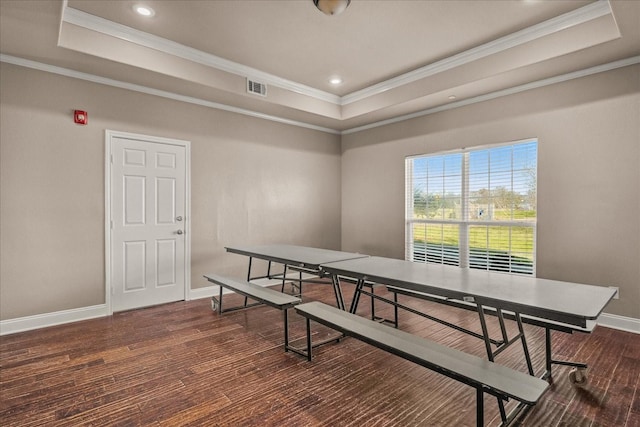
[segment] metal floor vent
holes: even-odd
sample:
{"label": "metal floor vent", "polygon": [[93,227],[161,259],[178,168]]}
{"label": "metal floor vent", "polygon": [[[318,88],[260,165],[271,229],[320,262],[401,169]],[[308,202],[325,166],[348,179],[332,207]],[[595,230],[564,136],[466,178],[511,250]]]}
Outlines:
{"label": "metal floor vent", "polygon": [[267,88],[266,84],[257,82],[249,79],[248,77],[247,80],[247,92],[249,93],[258,95],[266,97],[267,95]]}

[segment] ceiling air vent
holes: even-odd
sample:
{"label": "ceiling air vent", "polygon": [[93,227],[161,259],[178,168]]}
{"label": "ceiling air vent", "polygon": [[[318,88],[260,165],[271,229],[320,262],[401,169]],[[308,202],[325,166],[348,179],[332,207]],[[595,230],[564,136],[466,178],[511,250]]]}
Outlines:
{"label": "ceiling air vent", "polygon": [[257,82],[249,79],[247,77],[247,92],[249,93],[258,95],[266,97],[267,95],[267,88],[266,84]]}

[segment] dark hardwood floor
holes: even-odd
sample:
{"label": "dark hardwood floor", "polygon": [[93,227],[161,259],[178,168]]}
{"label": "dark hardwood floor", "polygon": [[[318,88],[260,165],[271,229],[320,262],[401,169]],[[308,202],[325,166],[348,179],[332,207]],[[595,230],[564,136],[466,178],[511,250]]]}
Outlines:
{"label": "dark hardwood floor", "polygon": [[[0,337],[0,425],[5,426],[138,426],[183,426],[475,426],[475,391],[471,388],[350,338],[317,349],[313,362],[291,353],[283,353],[282,312],[264,306],[217,316],[211,309],[209,300],[196,300],[125,312],[110,317]],[[554,333],[554,355],[589,363],[589,384],[579,389],[568,382],[569,367],[555,366],[552,387],[521,423],[527,426],[613,426],[640,427],[640,336],[598,326],[592,335]],[[473,354],[484,356],[483,342],[409,313],[401,312],[401,328]],[[409,304],[438,316],[477,329],[477,314],[413,299]],[[537,373],[543,368],[544,332],[536,327],[525,326]],[[497,357],[497,362],[526,372],[520,346],[515,345]],[[332,302],[331,287],[322,285],[305,285],[305,298]],[[485,424],[500,424],[495,398],[485,397]],[[304,320],[291,312],[291,336],[304,340]],[[316,324],[313,331],[320,338],[332,333]],[[391,315],[391,308],[377,305],[379,314]],[[363,316],[368,312],[368,300],[360,302]],[[224,303],[241,300],[232,295]],[[345,296],[354,288],[345,284]],[[492,319],[491,326],[498,333],[497,324]]]}

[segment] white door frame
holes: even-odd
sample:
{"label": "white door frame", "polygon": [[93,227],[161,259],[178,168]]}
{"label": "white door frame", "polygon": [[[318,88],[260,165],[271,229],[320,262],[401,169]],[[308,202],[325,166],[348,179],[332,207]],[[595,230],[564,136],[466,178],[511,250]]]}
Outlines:
{"label": "white door frame", "polygon": [[191,272],[191,241],[190,237],[191,233],[191,224],[190,209],[191,205],[190,164],[190,141],[173,139],[111,130],[107,129],[105,132],[105,303],[107,307],[107,315],[113,314],[113,310],[111,301],[112,289],[111,266],[112,268],[111,255],[112,246],[111,237],[111,177],[112,173],[111,166],[112,151],[111,147],[113,138],[123,138],[144,141],[144,142],[168,144],[185,147],[185,213],[184,217],[185,221],[184,225],[185,231],[185,265],[184,290],[185,300],[189,299]]}

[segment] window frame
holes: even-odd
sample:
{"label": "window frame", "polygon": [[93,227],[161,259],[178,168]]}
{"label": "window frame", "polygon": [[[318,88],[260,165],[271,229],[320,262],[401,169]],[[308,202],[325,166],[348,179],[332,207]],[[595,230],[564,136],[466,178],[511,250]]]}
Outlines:
{"label": "window frame", "polygon": [[[536,146],[535,178],[536,200],[537,201],[537,185],[538,155],[539,142],[538,138],[529,138],[515,141],[437,152],[426,154],[412,155],[405,157],[405,259],[414,262],[435,263],[427,260],[425,255],[425,261],[414,261],[415,247],[415,241],[413,235],[413,224],[420,224],[455,225],[459,227],[458,250],[459,268],[470,268],[470,262],[469,231],[471,227],[476,226],[491,227],[489,226],[507,227],[510,233],[512,227],[530,227],[532,231],[532,270],[531,274],[514,271],[510,266],[510,271],[499,271],[488,268],[479,270],[536,277],[537,265],[537,203],[536,201],[536,218],[525,220],[476,220],[469,218],[469,201],[470,197],[469,184],[469,158],[471,153],[503,147],[520,145],[535,142]],[[460,207],[463,218],[454,220],[448,219],[419,219],[413,218],[415,205],[414,190],[414,160],[420,158],[439,157],[462,154],[461,179],[461,196]],[[513,176],[513,167],[510,172]],[[434,264],[447,264],[443,262]]]}

